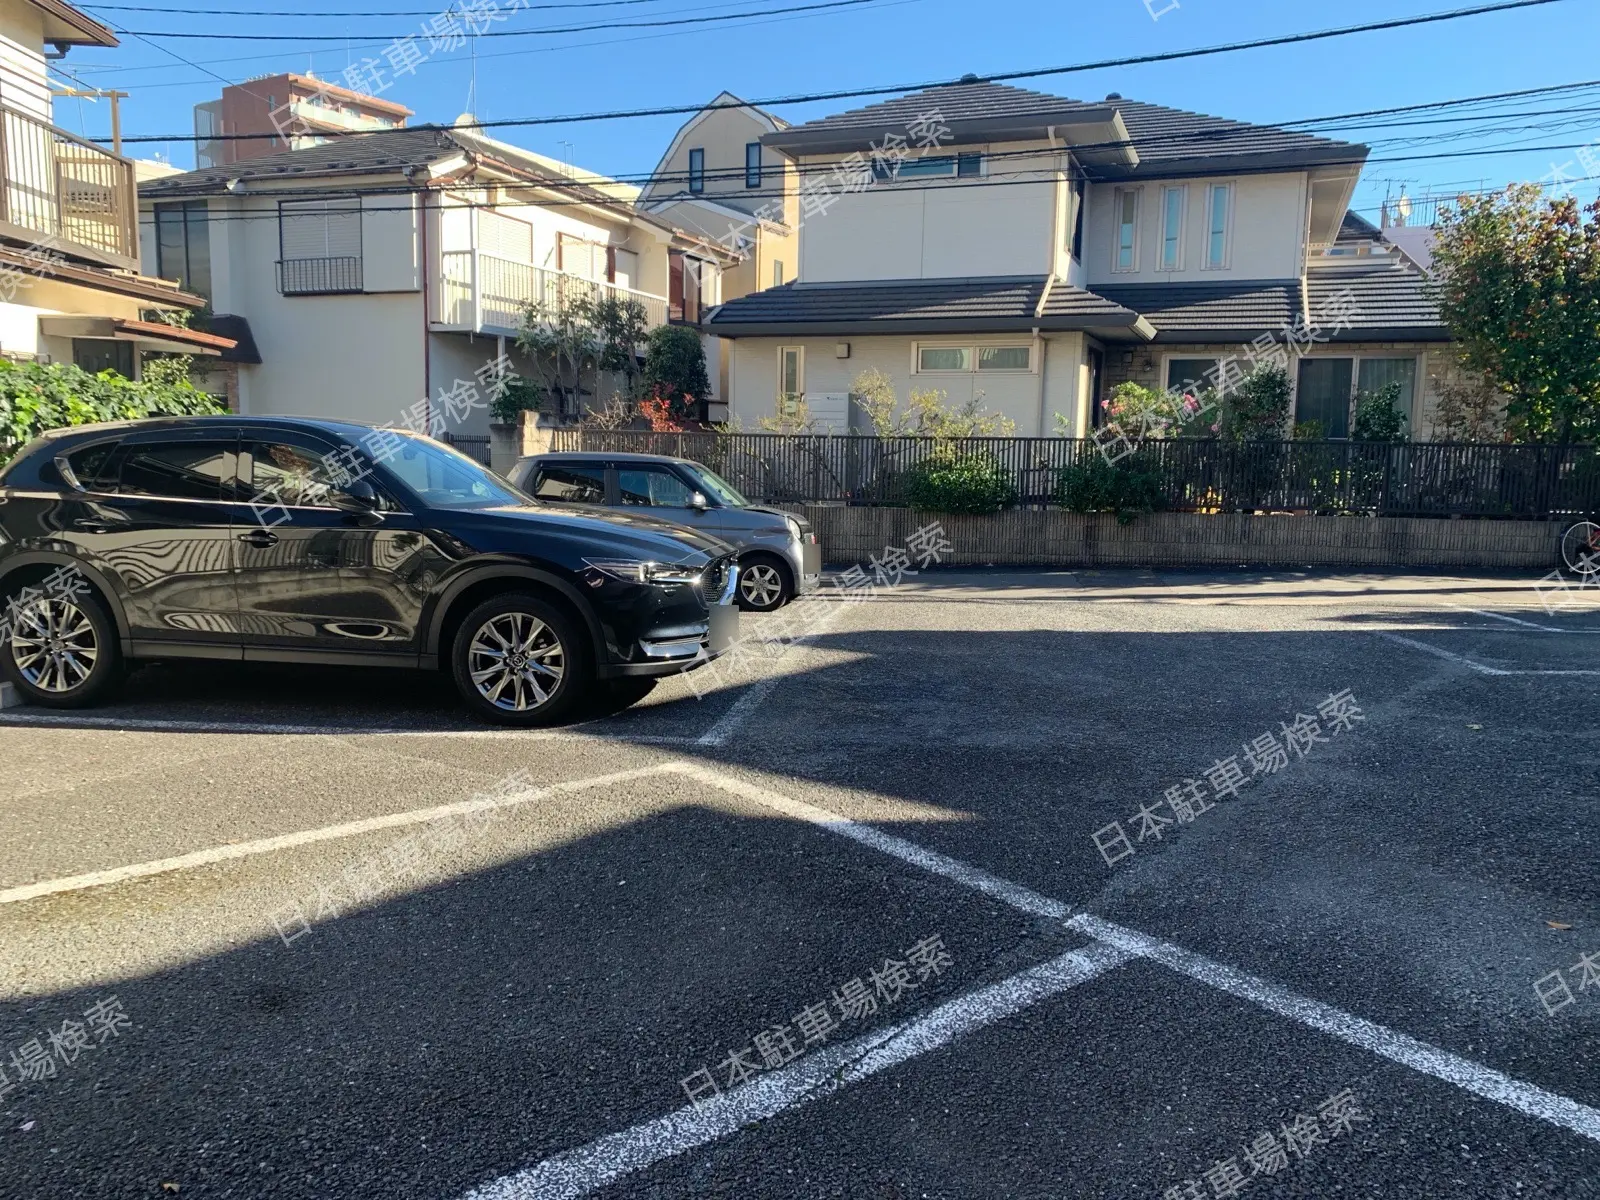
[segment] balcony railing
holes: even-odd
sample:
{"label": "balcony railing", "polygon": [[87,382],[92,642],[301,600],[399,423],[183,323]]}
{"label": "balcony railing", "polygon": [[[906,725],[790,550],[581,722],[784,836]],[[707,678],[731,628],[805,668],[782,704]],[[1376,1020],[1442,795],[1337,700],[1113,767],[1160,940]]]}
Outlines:
{"label": "balcony railing", "polygon": [[359,293],[363,291],[362,259],[355,255],[278,260],[278,289],[284,296],[299,295],[342,294]]}
{"label": "balcony railing", "polygon": [[137,205],[132,162],[38,118],[6,106],[0,108],[0,233],[125,267],[138,266]]}
{"label": "balcony railing", "polygon": [[557,311],[581,298],[632,299],[643,306],[650,329],[667,323],[667,298],[471,250],[442,252],[435,324],[445,329],[513,335],[519,331],[527,305],[538,303]]}

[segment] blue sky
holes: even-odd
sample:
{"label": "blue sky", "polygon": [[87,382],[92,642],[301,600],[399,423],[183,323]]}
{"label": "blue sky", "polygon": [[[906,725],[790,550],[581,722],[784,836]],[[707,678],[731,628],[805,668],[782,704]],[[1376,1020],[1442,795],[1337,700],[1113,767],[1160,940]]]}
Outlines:
{"label": "blue sky", "polygon": [[[1153,0],[1111,0],[1066,5],[1030,0],[872,0],[859,6],[679,30],[613,28],[541,38],[478,38],[475,71],[467,48],[432,55],[410,75],[390,76],[382,97],[406,104],[424,121],[450,121],[469,106],[483,120],[702,103],[725,88],[746,99],[934,80],[1197,47],[1447,10],[1453,0],[1413,0],[1397,5],[1358,0],[1321,10],[1247,0]],[[1600,27],[1595,0],[1563,0],[1541,7],[1300,45],[1048,77],[1021,85],[1083,99],[1118,91],[1128,97],[1245,120],[1273,122],[1600,79]],[[428,22],[419,16],[272,17],[238,13],[316,8],[315,0],[218,0],[207,15],[125,11],[85,4],[84,8],[119,30],[332,35],[346,42],[252,42],[125,37],[120,49],[75,48],[61,66],[82,84],[125,89],[124,135],[191,132],[193,104],[215,97],[226,81],[306,68],[337,81],[345,67],[370,56],[388,69],[382,46]],[[1600,139],[1599,88],[1523,100],[1451,124],[1401,126],[1394,117],[1328,132],[1373,145],[1372,160],[1507,147],[1489,156],[1369,163],[1355,206],[1369,212],[1404,181],[1413,193],[1542,178],[1561,165],[1566,176],[1586,175],[1572,150],[1536,152],[1514,148],[1587,143]],[[653,166],[682,118],[659,117],[495,131],[503,139],[610,174],[642,174]],[[625,5],[522,10],[489,26],[498,31],[760,11],[806,0],[639,0]],[[106,103],[58,99],[57,123],[96,137],[110,130]],[[334,11],[424,10],[431,0],[323,0]],[[160,151],[179,167],[194,165],[190,142],[127,147],[141,157]],[[778,107],[792,121],[864,104],[864,100]],[[163,8],[206,7],[203,0],[118,0]],[[1580,197],[1593,199],[1596,183],[1574,184]]]}

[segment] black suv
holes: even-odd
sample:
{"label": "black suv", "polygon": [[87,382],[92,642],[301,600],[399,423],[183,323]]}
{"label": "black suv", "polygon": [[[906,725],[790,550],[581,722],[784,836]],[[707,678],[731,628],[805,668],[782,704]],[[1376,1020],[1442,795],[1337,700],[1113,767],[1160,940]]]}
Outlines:
{"label": "black suv", "polygon": [[29,702],[81,707],[105,696],[129,660],[189,658],[448,669],[469,708],[503,724],[536,725],[570,716],[603,691],[614,705],[640,699],[661,675],[701,666],[737,639],[736,568],[732,547],[714,538],[636,514],[605,514],[535,501],[467,457],[433,440],[386,428],[299,418],[203,417],[80,426],[51,432],[22,448],[0,475],[0,594],[10,635],[0,648],[0,665]]}

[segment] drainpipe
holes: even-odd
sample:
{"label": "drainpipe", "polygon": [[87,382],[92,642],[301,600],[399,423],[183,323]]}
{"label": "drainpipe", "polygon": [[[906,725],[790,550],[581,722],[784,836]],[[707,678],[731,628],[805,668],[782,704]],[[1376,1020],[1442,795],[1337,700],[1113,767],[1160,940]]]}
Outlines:
{"label": "drainpipe", "polygon": [[425,188],[419,195],[418,217],[421,269],[421,297],[422,301],[424,410],[428,430],[433,429],[431,404],[431,367],[430,290],[429,286],[431,267],[427,229],[428,192]]}
{"label": "drainpipe", "polygon": [[1039,364],[1038,377],[1038,437],[1046,437],[1046,385],[1047,347],[1039,326],[1033,326],[1032,331],[1033,341]]}

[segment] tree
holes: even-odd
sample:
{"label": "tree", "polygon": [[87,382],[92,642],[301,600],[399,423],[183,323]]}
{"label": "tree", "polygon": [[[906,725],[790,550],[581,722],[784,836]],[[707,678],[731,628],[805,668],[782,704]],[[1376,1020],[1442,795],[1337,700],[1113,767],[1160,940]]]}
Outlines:
{"label": "tree", "polygon": [[643,386],[653,396],[666,401],[675,416],[689,417],[694,402],[709,395],[710,385],[704,351],[699,332],[690,326],[664,325],[651,330],[646,339],[643,373]]}
{"label": "tree", "polygon": [[1544,201],[1540,187],[1524,183],[1485,197],[1462,196],[1455,208],[1442,211],[1433,256],[1438,304],[1465,366],[1484,375],[1506,398],[1507,427],[1516,439],[1564,444],[1600,439],[1600,201],[1581,209],[1571,196]]}
{"label": "tree", "polygon": [[1358,395],[1352,431],[1353,441],[1404,442],[1406,438],[1404,427],[1407,421],[1406,414],[1398,408],[1403,386],[1397,381],[1392,381],[1373,392],[1363,392]]}
{"label": "tree", "polygon": [[1283,439],[1288,427],[1291,391],[1287,369],[1272,363],[1262,362],[1221,398],[1221,413],[1217,427],[1221,437],[1229,441],[1270,441]]}
{"label": "tree", "polygon": [[525,307],[517,344],[526,353],[540,377],[536,384],[540,395],[555,398],[564,410],[582,410],[585,378],[591,379],[591,394],[598,389],[598,374],[604,371],[623,375],[628,395],[635,394],[638,374],[637,347],[644,338],[648,317],[643,305],[635,300],[583,292],[571,297],[559,296],[556,302],[532,301]]}
{"label": "tree", "polygon": [[858,409],[867,418],[877,436],[886,438],[913,434],[948,439],[1009,435],[1015,432],[1015,423],[1004,415],[980,410],[981,392],[958,408],[949,406],[946,392],[934,389],[910,392],[906,409],[900,410],[893,380],[880,369],[870,368],[859,373],[852,382],[851,393]]}

